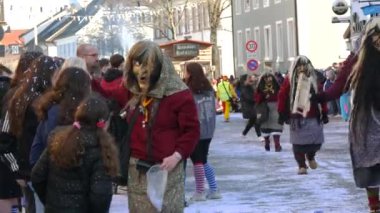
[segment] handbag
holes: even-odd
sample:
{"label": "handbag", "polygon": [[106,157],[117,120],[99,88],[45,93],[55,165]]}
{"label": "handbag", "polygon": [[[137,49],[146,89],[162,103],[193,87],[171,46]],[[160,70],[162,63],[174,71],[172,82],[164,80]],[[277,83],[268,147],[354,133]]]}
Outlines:
{"label": "handbag", "polygon": [[267,104],[268,103],[264,101],[264,102],[255,105],[256,111],[256,123],[260,125],[265,122],[269,119],[269,108]]}

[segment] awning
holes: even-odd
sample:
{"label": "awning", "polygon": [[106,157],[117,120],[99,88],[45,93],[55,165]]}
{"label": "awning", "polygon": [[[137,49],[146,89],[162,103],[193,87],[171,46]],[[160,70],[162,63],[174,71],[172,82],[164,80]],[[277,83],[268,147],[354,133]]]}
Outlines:
{"label": "awning", "polygon": [[378,5],[370,5],[362,7],[361,8],[365,16],[366,15],[370,15],[380,13],[380,5],[376,4]]}

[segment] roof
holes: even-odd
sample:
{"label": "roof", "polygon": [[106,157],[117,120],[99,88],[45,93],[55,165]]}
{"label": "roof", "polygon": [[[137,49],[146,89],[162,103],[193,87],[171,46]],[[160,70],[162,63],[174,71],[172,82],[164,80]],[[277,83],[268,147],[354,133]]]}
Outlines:
{"label": "roof", "polygon": [[369,4],[369,5],[362,7],[361,8],[365,16],[366,15],[371,15],[380,13],[380,5],[378,4]]}
{"label": "roof", "polygon": [[4,33],[4,37],[1,41],[2,44],[6,46],[13,45],[11,44],[16,44],[18,45],[23,44],[24,40],[21,38],[18,37],[27,31],[28,30],[11,30],[10,32],[6,32]]}
{"label": "roof", "polygon": [[[64,16],[54,21],[44,30],[38,33],[38,41],[45,41],[50,42],[55,39],[60,38],[68,37],[73,35],[89,23],[89,19],[84,19],[78,20],[74,17],[83,16],[90,16],[94,15],[98,12],[100,7],[96,6],[102,4],[105,0],[94,0],[84,8],[81,9],[75,13],[71,15]],[[28,44],[32,42],[31,40]]]}
{"label": "roof", "polygon": [[[56,36],[56,39],[68,37],[73,36],[77,32],[87,25],[90,21],[90,19],[88,18],[83,18],[80,20],[78,20],[73,17],[72,16],[72,21],[69,26],[67,26],[63,32]],[[99,11],[100,7],[96,6],[101,4],[105,1],[103,0],[93,0],[91,3],[86,6],[86,8],[83,8],[73,15],[75,16],[83,17],[88,16],[93,16]]]}
{"label": "roof", "polygon": [[160,44],[161,49],[163,47],[165,47],[170,46],[175,44],[186,43],[194,43],[206,46],[210,46],[214,44],[208,42],[195,40],[185,39],[183,40],[181,40],[171,41],[167,43]]}
{"label": "roof", "polygon": [[[36,25],[38,26],[37,27],[41,26],[43,24],[49,22],[47,21],[51,21],[52,18],[57,16],[61,16],[59,15],[63,14],[67,12],[63,10],[64,11],[60,11],[54,14],[50,17],[49,17],[40,23]],[[34,28],[30,28],[32,29],[27,30],[23,33],[19,36],[23,36],[28,33],[34,30]]]}

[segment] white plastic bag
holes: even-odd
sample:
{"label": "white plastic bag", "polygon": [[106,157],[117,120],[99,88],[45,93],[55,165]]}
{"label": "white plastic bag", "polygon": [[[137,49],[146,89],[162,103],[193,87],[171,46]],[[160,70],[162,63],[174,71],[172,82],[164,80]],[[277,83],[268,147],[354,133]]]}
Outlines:
{"label": "white plastic bag", "polygon": [[159,164],[156,164],[149,169],[146,175],[147,177],[147,193],[150,200],[159,212],[162,210],[164,196],[166,189],[167,182],[168,172],[167,170],[163,170],[161,169]]}

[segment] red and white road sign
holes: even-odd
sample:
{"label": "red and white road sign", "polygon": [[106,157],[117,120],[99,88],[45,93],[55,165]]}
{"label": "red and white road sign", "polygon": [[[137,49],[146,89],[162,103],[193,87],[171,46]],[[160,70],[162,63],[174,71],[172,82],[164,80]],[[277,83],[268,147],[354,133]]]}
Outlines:
{"label": "red and white road sign", "polygon": [[250,40],[246,42],[246,50],[250,52],[254,52],[256,51],[258,47],[257,42],[253,40]]}

